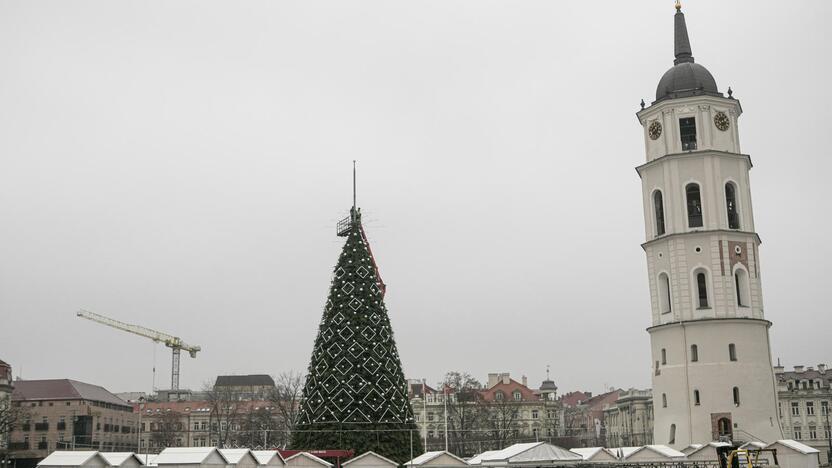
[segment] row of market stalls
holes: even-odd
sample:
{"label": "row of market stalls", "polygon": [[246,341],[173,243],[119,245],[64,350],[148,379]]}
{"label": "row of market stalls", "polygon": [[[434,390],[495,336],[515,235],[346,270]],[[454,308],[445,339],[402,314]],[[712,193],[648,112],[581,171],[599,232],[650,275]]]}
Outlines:
{"label": "row of market stalls", "polygon": [[[617,464],[648,465],[667,462],[702,462],[718,460],[720,451],[732,445],[721,442],[691,445],[681,451],[663,445],[611,448],[595,447],[566,449],[544,442],[516,444],[501,450],[487,451],[466,460],[446,451],[427,452],[401,464],[408,468],[452,468],[476,466],[484,468],[550,468],[583,464]],[[210,447],[165,448],[159,455],[134,454],[129,452],[55,451],[37,465],[43,468],[140,468],[145,466],[163,468],[335,468],[335,464],[308,452],[298,452],[284,458],[278,450],[221,449]],[[782,440],[769,444],[751,442],[740,448],[768,450],[761,453],[771,465],[777,465],[782,468],[817,468],[820,463],[818,450],[793,440]],[[373,452],[367,452],[339,464],[344,468],[397,468],[400,464]],[[776,450],[777,460],[775,464],[772,449]]]}

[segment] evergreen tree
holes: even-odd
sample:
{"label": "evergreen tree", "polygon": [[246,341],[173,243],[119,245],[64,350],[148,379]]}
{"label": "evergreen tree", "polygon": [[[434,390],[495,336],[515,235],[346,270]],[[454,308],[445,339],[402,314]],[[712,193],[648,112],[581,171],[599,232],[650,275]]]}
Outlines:
{"label": "evergreen tree", "polygon": [[349,219],[339,224],[339,235],[347,238],[335,269],[328,298],[315,342],[292,441],[294,449],[353,449],[358,454],[371,450],[400,463],[410,460],[411,454],[422,454],[422,445],[408,397],[407,387],[383,298],[385,292],[361,224],[360,211],[353,206]]}

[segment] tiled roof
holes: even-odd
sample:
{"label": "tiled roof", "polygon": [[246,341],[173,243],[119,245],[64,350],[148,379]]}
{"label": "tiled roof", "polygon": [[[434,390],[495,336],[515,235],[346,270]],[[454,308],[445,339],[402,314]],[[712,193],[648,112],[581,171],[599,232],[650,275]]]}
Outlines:
{"label": "tiled roof", "polygon": [[16,380],[13,395],[13,400],[82,400],[103,402],[127,407],[131,405],[117,397],[102,387],[68,379],[52,379],[48,380]]}
{"label": "tiled roof", "polygon": [[215,386],[275,386],[275,383],[271,376],[263,374],[255,374],[253,375],[232,375],[218,376],[216,381]]}

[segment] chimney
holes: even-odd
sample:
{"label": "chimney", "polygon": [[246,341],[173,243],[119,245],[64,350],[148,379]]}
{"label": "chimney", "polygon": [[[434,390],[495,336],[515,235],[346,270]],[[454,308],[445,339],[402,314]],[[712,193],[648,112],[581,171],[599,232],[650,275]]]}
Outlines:
{"label": "chimney", "polygon": [[814,369],[814,367],[813,366],[809,366],[805,369],[808,371],[813,371]]}
{"label": "chimney", "polygon": [[784,366],[783,366],[778,363],[778,365],[772,367],[775,373],[776,374],[780,374],[784,372]]}
{"label": "chimney", "polygon": [[825,374],[826,370],[826,365],[822,363],[817,365],[818,370],[821,374]]}
{"label": "chimney", "polygon": [[794,372],[797,373],[802,373],[804,370],[804,366],[800,365],[795,365],[794,368]]}
{"label": "chimney", "polygon": [[500,381],[500,374],[496,373],[489,373],[488,376],[488,381],[487,388],[491,388],[498,384]]}
{"label": "chimney", "polygon": [[507,385],[510,384],[510,374],[508,373],[502,373],[501,376],[502,383]]}
{"label": "chimney", "polygon": [[527,376],[523,375],[522,378],[522,385],[525,387],[529,386],[528,385]]}

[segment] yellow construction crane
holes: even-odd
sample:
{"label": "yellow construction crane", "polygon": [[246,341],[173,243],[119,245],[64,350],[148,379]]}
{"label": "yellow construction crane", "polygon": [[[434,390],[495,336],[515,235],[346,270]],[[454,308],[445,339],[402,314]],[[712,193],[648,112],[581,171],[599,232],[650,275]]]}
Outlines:
{"label": "yellow construction crane", "polygon": [[180,354],[181,350],[187,351],[193,359],[201,349],[200,346],[194,346],[186,344],[178,337],[137,325],[126,323],[92,312],[81,309],[75,314],[79,317],[114,328],[148,338],[156,342],[162,342],[168,347],[172,349],[172,359],[171,390],[179,390],[180,362]]}

